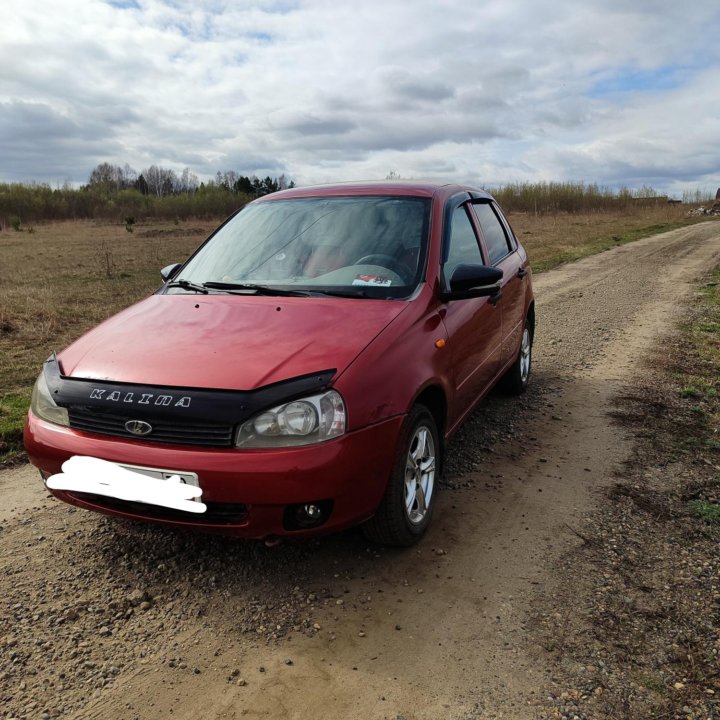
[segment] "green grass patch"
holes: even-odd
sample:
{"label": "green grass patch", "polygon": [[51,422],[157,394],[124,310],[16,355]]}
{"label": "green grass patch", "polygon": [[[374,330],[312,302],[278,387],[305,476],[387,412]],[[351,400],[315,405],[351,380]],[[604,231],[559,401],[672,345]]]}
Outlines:
{"label": "green grass patch", "polygon": [[714,524],[720,523],[720,505],[704,500],[695,500],[690,502],[690,506],[695,516],[706,522]]}
{"label": "green grass patch", "polygon": [[31,388],[0,395],[0,466],[8,464],[22,455],[22,431],[30,402]]}
{"label": "green grass patch", "polygon": [[680,397],[685,398],[691,398],[689,397],[695,398],[700,397],[701,393],[699,389],[693,386],[686,386],[681,388],[679,392]]}

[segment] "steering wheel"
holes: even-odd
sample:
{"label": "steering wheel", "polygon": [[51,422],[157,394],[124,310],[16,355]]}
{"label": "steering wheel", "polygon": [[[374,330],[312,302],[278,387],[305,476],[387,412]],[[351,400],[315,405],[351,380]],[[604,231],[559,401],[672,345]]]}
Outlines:
{"label": "steering wheel", "polygon": [[362,257],[355,261],[355,265],[369,264],[384,267],[394,272],[402,279],[405,284],[409,284],[411,281],[409,268],[403,263],[392,256],[385,254],[370,254]]}

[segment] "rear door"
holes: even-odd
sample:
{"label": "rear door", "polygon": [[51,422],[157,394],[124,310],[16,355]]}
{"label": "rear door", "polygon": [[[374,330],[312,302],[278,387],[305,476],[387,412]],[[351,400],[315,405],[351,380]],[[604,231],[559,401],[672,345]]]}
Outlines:
{"label": "rear door", "polygon": [[[454,387],[454,397],[449,400],[449,427],[453,426],[473,405],[478,398],[485,392],[500,369],[502,330],[502,301],[495,304],[487,297],[451,300],[445,304],[442,314],[448,333],[448,346],[452,356],[452,380]],[[447,290],[454,269],[460,264],[486,264],[468,202],[462,202],[446,210],[446,226],[442,259],[442,280]]]}
{"label": "rear door", "polygon": [[500,359],[501,367],[504,367],[514,359],[519,349],[525,317],[525,301],[528,279],[527,258],[518,251],[518,245],[499,209],[494,203],[488,200],[474,200],[472,207],[481,231],[485,251],[488,258],[488,264],[503,271],[502,290],[502,346]]}

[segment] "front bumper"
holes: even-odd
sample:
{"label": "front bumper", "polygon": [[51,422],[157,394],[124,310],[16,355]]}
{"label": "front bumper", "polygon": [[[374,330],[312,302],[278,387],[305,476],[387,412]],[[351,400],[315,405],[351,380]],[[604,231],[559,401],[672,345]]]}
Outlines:
{"label": "front bumper", "polygon": [[[404,417],[398,416],[323,443],[301,447],[262,450],[202,449],[152,443],[90,434],[48,423],[30,413],[25,428],[24,439],[29,458],[45,477],[61,472],[61,464],[73,455],[90,456],[118,463],[196,473],[202,490],[202,501],[208,504],[208,513],[189,517],[190,513],[167,512],[164,508],[59,490],[50,491],[59,499],[81,507],[118,516],[251,538],[288,535],[299,536],[332,532],[362,522],[373,515],[380,502],[393,466],[396,444]],[[284,516],[289,505],[329,501],[332,510],[321,526],[310,529],[288,529]]]}

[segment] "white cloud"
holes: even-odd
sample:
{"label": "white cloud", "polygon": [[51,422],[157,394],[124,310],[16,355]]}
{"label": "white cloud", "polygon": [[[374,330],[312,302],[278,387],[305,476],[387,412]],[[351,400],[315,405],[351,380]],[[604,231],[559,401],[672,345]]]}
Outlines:
{"label": "white cloud", "polygon": [[218,168],[272,176],[284,172],[303,183],[385,176],[391,168],[404,176],[429,176],[491,184],[518,180],[573,179],[674,189],[695,184],[720,184],[719,95],[714,84],[720,69],[720,46],[714,36],[720,24],[720,11],[713,0],[698,0],[690,10],[658,0],[562,2],[489,2],[370,0],[360,3],[314,0],[219,1],[100,0],[10,0],[0,34],[0,180],[85,180],[97,162],[129,163],[138,169],[156,163],[211,176]]}

